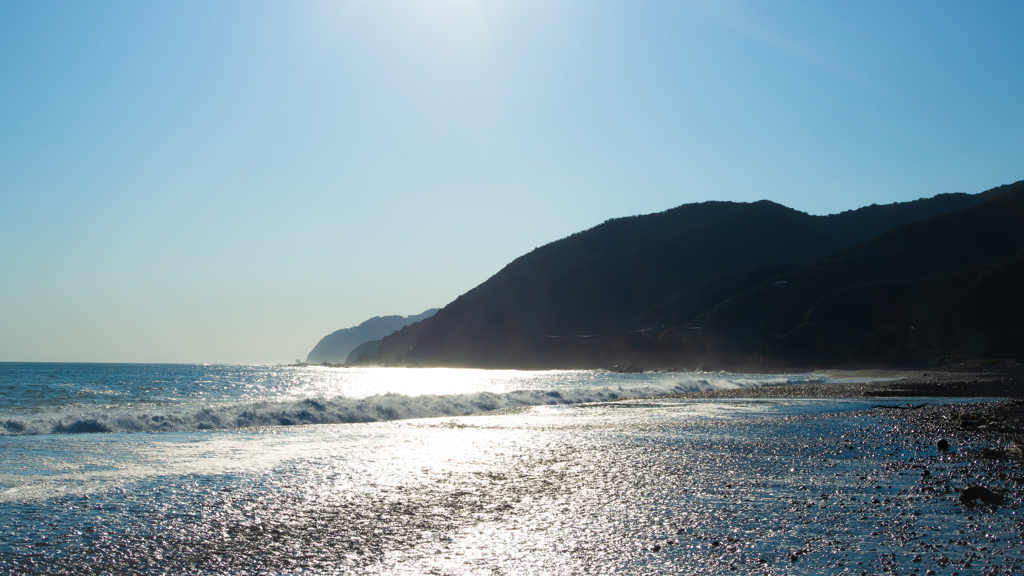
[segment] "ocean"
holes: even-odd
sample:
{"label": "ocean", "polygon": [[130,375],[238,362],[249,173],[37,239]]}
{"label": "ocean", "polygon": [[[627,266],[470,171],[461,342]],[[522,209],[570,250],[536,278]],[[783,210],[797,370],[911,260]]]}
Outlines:
{"label": "ocean", "polygon": [[981,522],[987,551],[1008,549],[986,564],[954,559],[963,575],[976,566],[1015,569],[1021,526],[1012,510],[982,512],[968,520],[948,498],[928,498],[919,467],[957,469],[913,430],[892,431],[889,420],[867,409],[878,403],[901,405],[914,399],[866,400],[807,399],[689,400],[667,397],[676,392],[821,381],[815,374],[644,373],[620,374],[603,371],[501,371],[434,369],[108,364],[0,363],[0,574],[622,574],[819,573],[920,567],[924,534],[962,528],[965,548],[976,549]]}

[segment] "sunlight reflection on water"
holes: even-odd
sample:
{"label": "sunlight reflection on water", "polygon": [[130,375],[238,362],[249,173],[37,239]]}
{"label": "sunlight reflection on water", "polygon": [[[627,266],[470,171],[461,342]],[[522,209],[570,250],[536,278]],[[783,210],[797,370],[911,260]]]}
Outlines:
{"label": "sunlight reflection on water", "polygon": [[814,374],[771,375],[688,372],[621,374],[599,370],[559,371],[532,371],[456,369],[353,368],[246,366],[37,364],[0,364],[0,436],[63,433],[171,432],[265,426],[364,422],[438,416],[458,416],[502,409],[551,404],[572,404],[635,397],[661,396],[678,392],[822,381]]}
{"label": "sunlight reflection on water", "polygon": [[395,393],[405,395],[440,395],[482,392],[503,393],[521,390],[555,390],[631,386],[646,386],[654,389],[691,384],[697,389],[749,387],[773,383],[811,381],[818,378],[808,374],[782,375],[755,375],[722,373],[678,372],[652,372],[636,374],[621,374],[598,370],[551,370],[539,371],[470,369],[462,368],[332,368],[308,367],[309,374],[300,382],[281,392],[285,396],[299,397],[312,396],[361,398],[382,393]]}
{"label": "sunlight reflection on water", "polygon": [[[932,446],[919,444],[920,431],[889,432],[887,420],[853,410],[865,402],[797,399],[717,402],[657,399],[617,403],[526,408],[504,414],[380,423],[161,434],[122,434],[4,438],[2,448],[29,456],[17,474],[0,475],[0,556],[3,562],[33,562],[40,573],[61,573],[85,561],[100,562],[112,573],[196,572],[421,574],[536,573],[763,573],[766,566],[804,574],[834,572],[836,560],[881,568],[880,560],[912,567],[912,534],[970,524],[945,498],[928,500],[913,466],[942,467]],[[986,529],[1004,539],[1014,537],[1012,510],[989,516]],[[798,564],[788,560],[791,552],[806,549]],[[892,527],[894,516],[910,527]]]}

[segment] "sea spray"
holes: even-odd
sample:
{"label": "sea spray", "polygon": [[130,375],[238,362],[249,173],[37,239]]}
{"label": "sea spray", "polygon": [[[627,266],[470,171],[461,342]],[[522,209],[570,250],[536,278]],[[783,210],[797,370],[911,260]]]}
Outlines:
{"label": "sea spray", "polygon": [[654,388],[616,389],[605,388],[594,390],[562,391],[518,391],[502,394],[484,392],[471,394],[409,396],[393,393],[360,398],[309,398],[293,401],[236,402],[202,406],[179,406],[159,411],[120,409],[58,412],[19,418],[8,418],[0,423],[0,434],[102,433],[117,432],[159,432],[228,429],[248,427],[377,422],[382,421],[444,416],[464,416],[501,409],[528,406],[569,404],[614,400],[623,397],[660,395],[666,392]]}
{"label": "sea spray", "polygon": [[[635,397],[656,397],[674,393],[814,381],[815,375],[753,375],[696,372],[621,374],[604,371],[497,371],[445,369],[344,369],[220,366],[7,364],[0,367],[7,399],[0,403],[0,435],[19,435],[220,430],[253,427],[376,422],[417,418],[472,415],[495,410],[532,406],[577,404]],[[75,390],[102,390],[100,394],[68,394]]]}

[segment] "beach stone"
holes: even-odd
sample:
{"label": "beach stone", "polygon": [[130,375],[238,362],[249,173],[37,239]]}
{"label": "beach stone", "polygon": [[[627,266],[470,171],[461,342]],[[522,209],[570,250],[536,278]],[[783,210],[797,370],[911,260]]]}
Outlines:
{"label": "beach stone", "polygon": [[947,440],[945,439],[941,439],[937,441],[936,445],[939,451],[948,451],[950,446]]}
{"label": "beach stone", "polygon": [[972,485],[960,491],[960,501],[965,504],[980,499],[983,503],[991,505],[998,505],[1004,503],[1004,498],[1002,494],[993,491],[985,487],[978,485]]}
{"label": "beach stone", "polygon": [[1007,454],[1004,450],[998,449],[987,448],[981,451],[981,456],[982,458],[994,460],[1002,460],[1007,458]]}

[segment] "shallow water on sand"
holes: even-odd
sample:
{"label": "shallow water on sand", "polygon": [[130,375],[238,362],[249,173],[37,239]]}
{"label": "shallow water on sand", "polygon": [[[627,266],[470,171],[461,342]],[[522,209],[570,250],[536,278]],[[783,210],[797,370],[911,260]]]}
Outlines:
{"label": "shallow water on sand", "polygon": [[[908,573],[933,569],[942,574],[1021,573],[1023,544],[1016,495],[1000,508],[960,506],[951,487],[966,482],[963,460],[936,452],[928,432],[904,426],[861,401],[788,399],[720,402],[658,399],[517,408],[504,413],[359,424],[339,424],[175,433],[8,436],[0,439],[5,467],[0,478],[0,573],[64,573],[91,567],[98,573],[377,574],[535,574]],[[1012,489],[1015,474],[992,470]]]}

